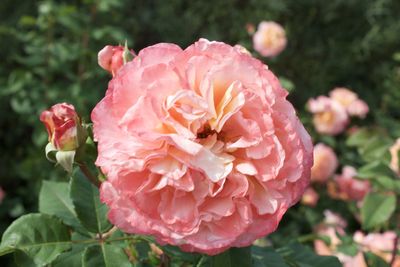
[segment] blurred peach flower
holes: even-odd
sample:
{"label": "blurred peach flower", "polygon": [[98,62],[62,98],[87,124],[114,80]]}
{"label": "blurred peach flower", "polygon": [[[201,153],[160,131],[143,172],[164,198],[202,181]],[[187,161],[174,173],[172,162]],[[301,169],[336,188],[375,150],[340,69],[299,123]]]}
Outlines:
{"label": "blurred peach flower", "polygon": [[308,187],[304,193],[302,197],[301,202],[302,204],[313,207],[317,204],[319,197],[318,193],[311,187]]}
{"label": "blurred peach flower", "polygon": [[357,172],[355,168],[350,166],[344,166],[342,170],[342,174],[334,176],[334,181],[337,188],[336,197],[340,198],[344,200],[362,200],[367,193],[369,192],[371,187],[369,181],[362,180],[355,178],[357,176]]}
{"label": "blurred peach flower", "polygon": [[399,163],[399,159],[398,157],[400,150],[400,138],[398,138],[395,142],[390,148],[391,160],[390,165],[391,169],[399,175],[400,175]]}
{"label": "blurred peach flower", "polygon": [[342,105],[346,110],[350,116],[354,116],[358,117],[363,118],[365,117],[369,110],[368,105],[362,100],[358,98],[358,95],[347,88],[341,87],[337,87],[332,90],[329,94],[330,98],[336,101]]}
{"label": "blurred peach flower", "polygon": [[324,96],[320,96],[314,99],[310,99],[307,104],[307,107],[310,112],[314,114],[313,119],[313,123],[316,130],[321,134],[336,135],[342,132],[348,124],[349,120],[347,113],[345,109],[342,105],[328,97]]}
{"label": "blurred peach flower", "polygon": [[336,155],[332,148],[322,143],[318,143],[318,144],[314,146],[314,162],[313,166],[311,170],[311,180],[314,182],[318,182],[322,183],[327,181],[334,173],[338,165],[338,160]]}
{"label": "blurred peach flower", "polygon": [[[367,252],[371,252],[385,260],[388,263],[390,263],[392,259],[392,255],[394,248],[396,236],[396,232],[392,231],[388,231],[381,233],[370,233],[366,235],[358,230],[353,237],[354,241],[360,245],[363,251]],[[396,256],[395,263],[393,266],[400,266],[400,256]],[[400,249],[400,245],[398,245],[397,249]]]}
{"label": "blurred peach flower", "polygon": [[257,30],[253,36],[253,45],[255,50],[265,57],[272,57],[276,56],[282,52],[286,46],[287,42],[286,35],[284,28],[279,24],[275,22],[269,21],[262,21],[258,26]]}

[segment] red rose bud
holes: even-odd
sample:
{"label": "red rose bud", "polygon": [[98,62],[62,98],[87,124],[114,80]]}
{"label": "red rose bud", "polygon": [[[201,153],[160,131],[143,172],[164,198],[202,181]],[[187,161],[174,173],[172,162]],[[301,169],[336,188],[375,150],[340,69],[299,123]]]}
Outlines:
{"label": "red rose bud", "polygon": [[[86,133],[81,124],[81,120],[75,110],[74,106],[66,103],[61,103],[53,106],[48,110],[43,111],[40,117],[40,119],[46,127],[49,137],[49,143],[46,149],[46,155],[49,160],[58,162],[61,165],[68,171],[72,171],[72,166],[74,159],[76,150],[78,149],[80,145],[84,143],[86,139]],[[54,157],[51,157],[51,152],[55,152]]]}
{"label": "red rose bud", "polygon": [[125,46],[116,46],[106,45],[98,54],[98,64],[104,69],[109,72],[110,72],[114,77],[117,72],[126,62],[130,60],[128,56],[134,56],[134,52],[133,51],[128,49],[126,45]]}
{"label": "red rose bud", "polygon": [[80,124],[80,120],[73,106],[69,104],[65,103],[61,103],[53,106],[48,110],[43,111],[39,119],[45,124],[49,137],[49,142],[58,150],[65,151],[69,151],[74,150],[79,146],[78,137],[77,124]]}

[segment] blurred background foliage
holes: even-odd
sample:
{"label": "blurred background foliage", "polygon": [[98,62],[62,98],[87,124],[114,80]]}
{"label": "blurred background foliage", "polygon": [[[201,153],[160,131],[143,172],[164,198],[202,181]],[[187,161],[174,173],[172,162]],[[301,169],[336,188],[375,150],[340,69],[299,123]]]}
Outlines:
{"label": "blurred background foliage", "polygon": [[[288,48],[276,58],[264,60],[274,72],[294,87],[289,97],[303,116],[305,102],[311,97],[326,93],[335,86],[346,86],[358,93],[370,106],[371,112],[363,124],[382,124],[393,138],[400,136],[398,124],[400,114],[400,0],[335,0],[329,1],[303,0],[299,1],[231,0],[215,0],[211,2],[180,0],[141,0],[25,1],[2,0],[0,4],[0,109],[0,185],[8,193],[0,208],[0,234],[12,220],[22,214],[37,210],[37,197],[41,179],[66,176],[61,170],[55,168],[45,159],[44,148],[47,142],[47,135],[38,118],[41,111],[56,103],[65,101],[73,104],[85,120],[89,120],[90,111],[104,94],[110,76],[97,65],[97,52],[107,44],[123,44],[126,39],[130,47],[137,51],[146,46],[160,42],[174,42],[184,48],[201,37],[213,40],[219,40],[233,45],[238,43],[253,51],[251,38],[246,30],[246,24],[251,23],[256,26],[262,20],[275,20],[286,28],[288,39]],[[287,231],[300,230],[289,224]],[[308,115],[304,118],[306,123],[310,120]],[[308,218],[302,218],[306,224]]]}

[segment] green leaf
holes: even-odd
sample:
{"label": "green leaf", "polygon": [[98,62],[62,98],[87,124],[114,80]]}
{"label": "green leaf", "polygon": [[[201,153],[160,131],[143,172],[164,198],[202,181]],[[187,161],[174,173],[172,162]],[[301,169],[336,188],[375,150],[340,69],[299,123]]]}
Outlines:
{"label": "green leaf", "polygon": [[178,247],[177,247],[170,245],[165,245],[167,246],[162,246],[161,249],[168,255],[172,258],[178,258],[188,262],[195,262],[199,260],[201,256],[201,254],[195,253],[184,252]]}
{"label": "green leaf", "polygon": [[396,197],[393,195],[387,195],[379,193],[370,193],[365,197],[363,205],[361,209],[361,215],[362,225],[363,229],[367,230],[379,225],[383,223],[389,219],[394,211],[396,207]]}
{"label": "green leaf", "polygon": [[390,154],[388,149],[391,144],[391,141],[387,139],[380,136],[376,136],[366,141],[363,145],[359,147],[359,152],[363,159],[367,161],[382,160],[386,160],[384,161],[389,162],[390,158]]}
{"label": "green leaf", "polygon": [[355,147],[365,144],[365,142],[369,140],[373,135],[371,132],[366,129],[361,129],[359,130],[353,134],[352,134],[348,137],[346,141],[346,145]]}
{"label": "green leaf", "polygon": [[384,176],[385,177],[395,177],[393,171],[385,164],[379,161],[374,161],[370,163],[359,168],[357,172],[357,177],[369,179],[371,179]]}
{"label": "green leaf", "polygon": [[101,244],[101,246],[91,246],[86,249],[83,256],[82,263],[82,267],[128,267],[132,266],[128,258],[123,249],[117,246],[110,245],[106,244]]}
{"label": "green leaf", "polygon": [[29,214],[21,217],[12,223],[4,233],[2,238],[1,247],[10,248],[21,251],[34,260],[35,264],[40,265],[45,265],[53,261],[61,253],[71,248],[71,238],[67,227],[61,223],[60,219],[44,214]]}
{"label": "green leaf", "polygon": [[14,260],[17,266],[22,267],[35,267],[37,266],[33,260],[27,255],[24,252],[17,250],[14,253]]}
{"label": "green leaf", "polygon": [[69,196],[69,187],[68,183],[64,182],[43,181],[39,197],[39,212],[47,214],[54,215],[62,220],[66,224],[81,232],[85,232],[85,231],[79,222],[71,200]]}
{"label": "green leaf", "polygon": [[289,267],[289,266],[285,261],[281,255],[274,250],[274,249],[270,247],[266,247],[252,246],[252,250],[253,266],[256,267],[262,267],[266,266],[271,267]]}
{"label": "green leaf", "polygon": [[71,179],[70,188],[70,196],[76,212],[78,218],[82,225],[89,231],[95,233],[101,233],[106,231],[111,228],[111,224],[108,221],[106,216],[107,212],[107,206],[101,203],[100,201],[98,188],[91,184],[85,176],[78,170]]}
{"label": "green leaf", "polygon": [[302,245],[298,243],[293,243],[289,245],[284,247],[277,250],[283,257],[287,263],[291,266],[310,267],[322,266],[325,267],[341,267],[342,265],[336,257],[332,256],[321,256],[316,254],[308,247]]}
{"label": "green leaf", "polygon": [[365,257],[368,266],[373,267],[390,267],[390,265],[381,258],[378,256],[370,252],[365,252],[364,255],[364,259]]}
{"label": "green leaf", "polygon": [[251,267],[252,265],[251,252],[251,247],[246,247],[242,248],[231,248],[228,250],[211,258],[211,266],[214,267]]}
{"label": "green leaf", "polygon": [[52,264],[52,267],[81,267],[82,265],[83,250],[82,250],[81,246],[73,246],[73,249],[70,251],[62,253]]}

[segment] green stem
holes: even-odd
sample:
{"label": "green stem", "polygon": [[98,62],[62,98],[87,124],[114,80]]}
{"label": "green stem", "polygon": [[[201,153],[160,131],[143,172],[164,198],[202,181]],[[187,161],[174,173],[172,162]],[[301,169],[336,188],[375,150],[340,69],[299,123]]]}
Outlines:
{"label": "green stem", "polygon": [[83,174],[87,177],[89,181],[97,187],[100,187],[100,183],[96,176],[93,175],[89,169],[86,164],[82,163],[78,163],[79,167]]}
{"label": "green stem", "polygon": [[301,243],[303,243],[316,240],[317,239],[319,239],[319,236],[315,234],[306,234],[308,235],[301,236],[297,238],[297,241]]}

